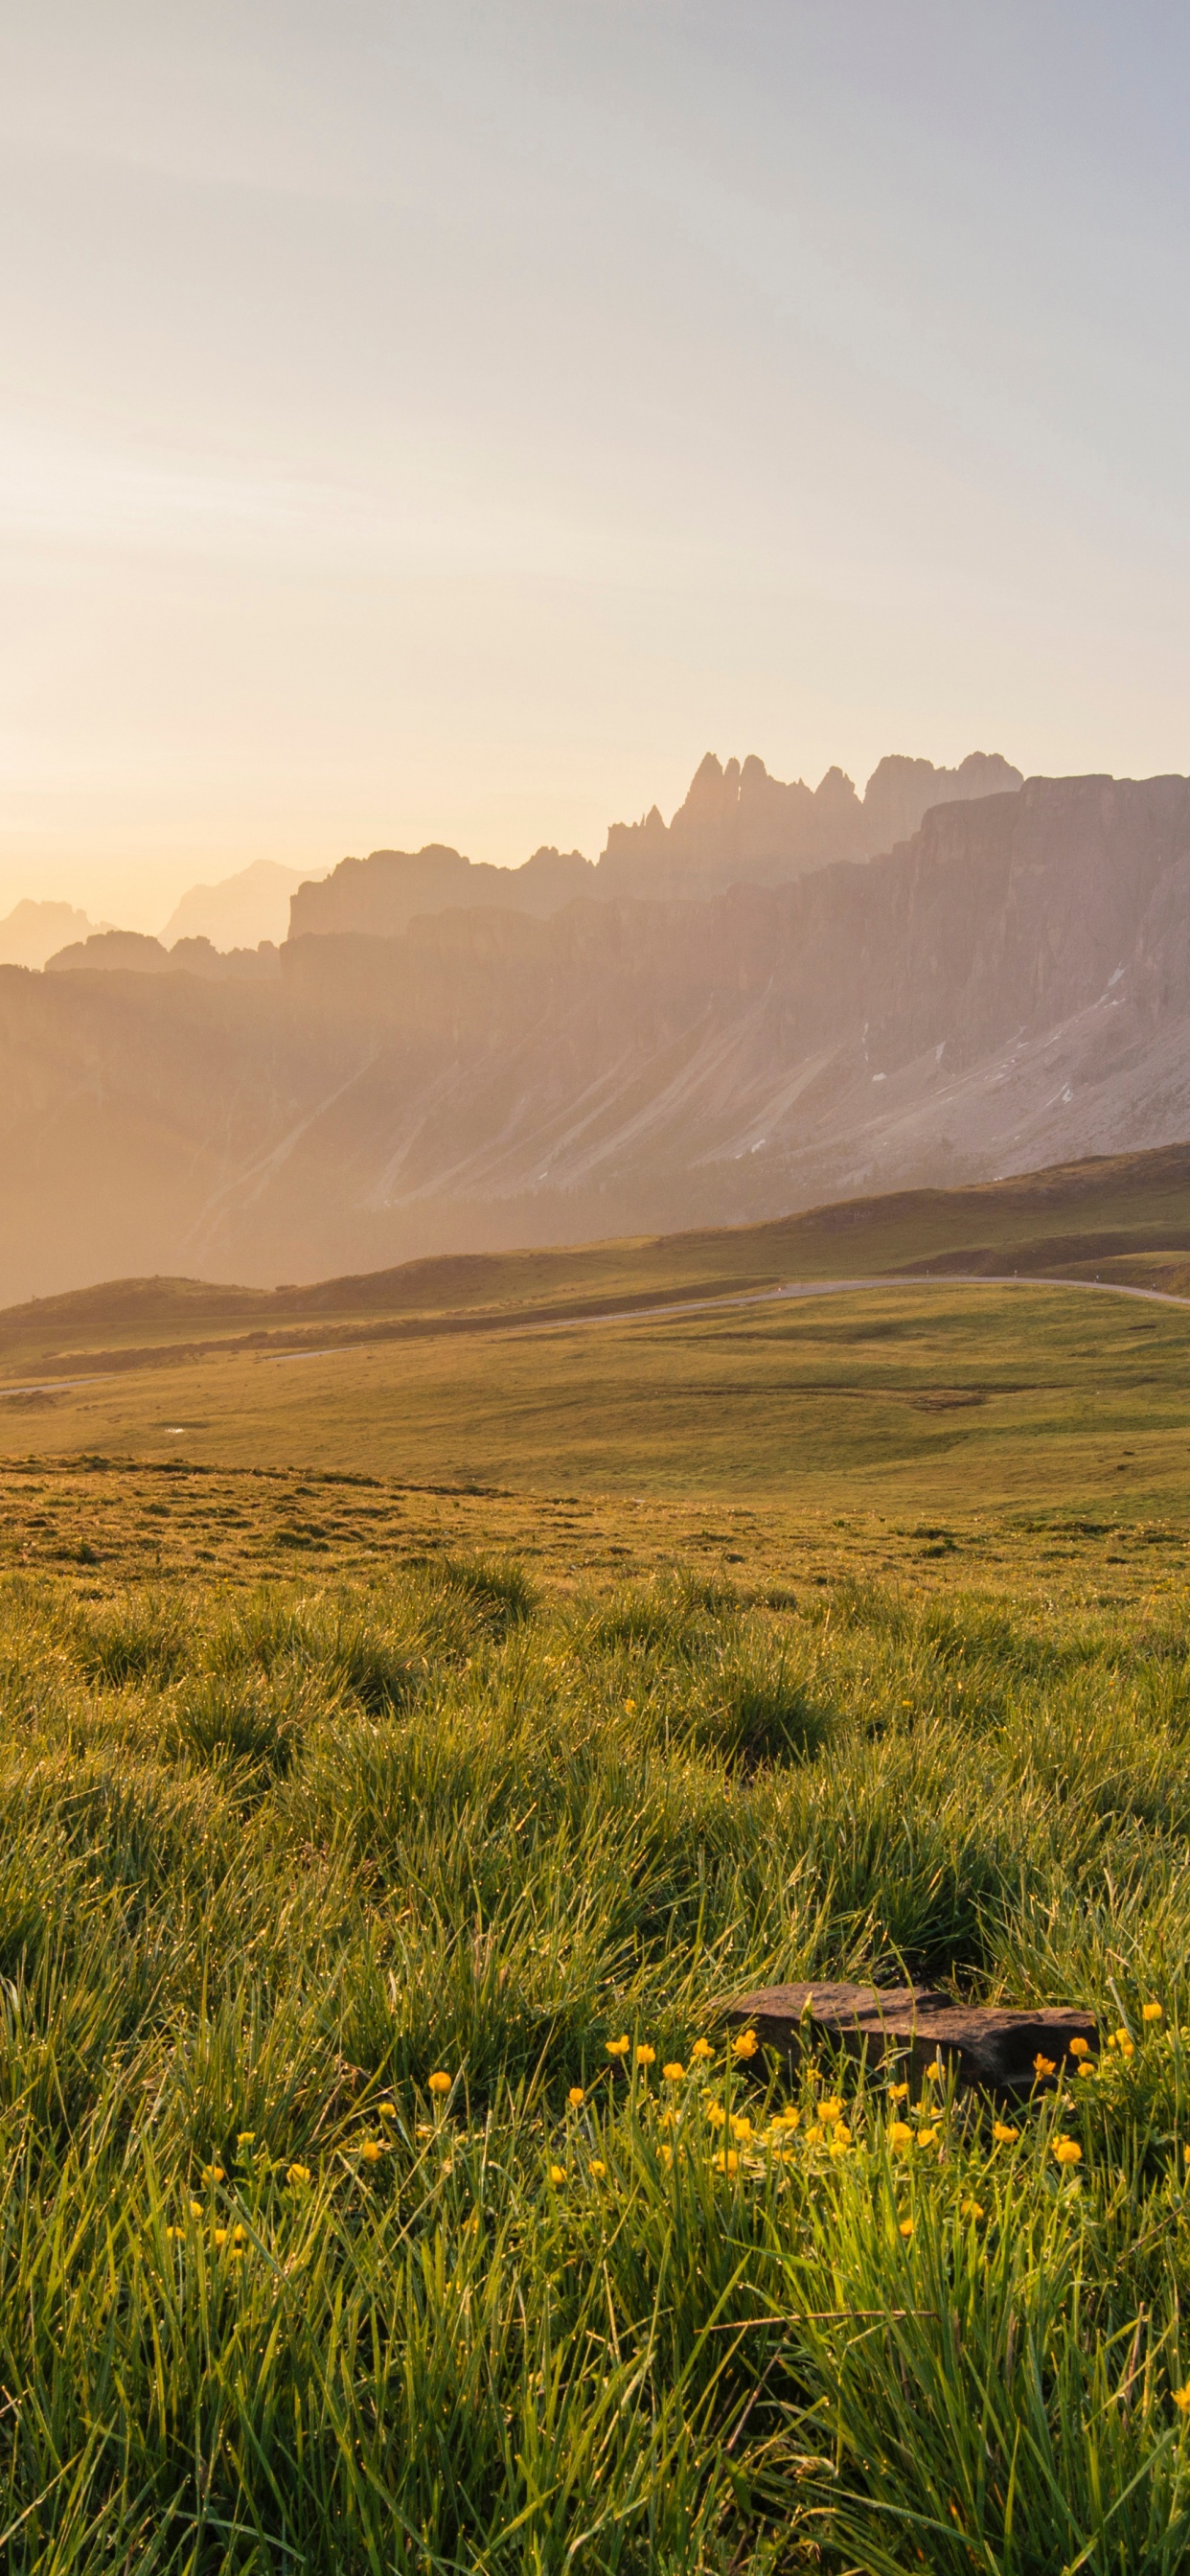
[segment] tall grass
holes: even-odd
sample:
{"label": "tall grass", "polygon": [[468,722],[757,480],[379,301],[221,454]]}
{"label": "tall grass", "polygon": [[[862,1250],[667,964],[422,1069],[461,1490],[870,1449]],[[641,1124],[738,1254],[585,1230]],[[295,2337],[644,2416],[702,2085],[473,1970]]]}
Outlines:
{"label": "tall grass", "polygon": [[[0,2535],[18,2571],[484,2571],[891,2570],[1172,2572],[1190,2563],[1190,2336],[1180,2316],[1190,2243],[1190,2105],[1180,2029],[1190,1930],[1186,1843],[1190,1668],[1180,1622],[1045,1621],[1016,1605],[838,1590],[811,1617],[676,1580],[579,1603],[542,1604],[516,1567],[454,1562],[363,1590],[151,1588],[91,1606],[22,1577],[0,1588]],[[996,2137],[989,2106],[940,2098],[909,2105],[824,2063],[790,2093],[776,2070],[724,2051],[715,2000],[761,1981],[921,1970],[969,1995],[1086,2003],[1122,2038],[1092,2076],[1024,2106]]]}

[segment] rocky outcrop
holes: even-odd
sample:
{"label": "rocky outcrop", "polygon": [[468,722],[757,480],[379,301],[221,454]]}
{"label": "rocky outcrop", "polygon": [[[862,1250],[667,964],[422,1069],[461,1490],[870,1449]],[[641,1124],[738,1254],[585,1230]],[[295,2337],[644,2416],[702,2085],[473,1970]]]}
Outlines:
{"label": "rocky outcrop", "polygon": [[876,2070],[891,2062],[918,2087],[933,2067],[961,2088],[976,2088],[1000,2095],[1023,2096],[1075,2074],[1081,2059],[1098,2051],[1098,2030],[1093,2016],[1072,2007],[1005,2008],[957,2005],[945,1992],[925,1987],[874,1989],[844,1982],[769,1987],[734,1999],[720,2008],[728,2029],[754,2032],[762,2050],[775,2052],[795,2071],[815,2043],[830,2045]]}
{"label": "rocky outcrop", "polygon": [[703,896],[737,882],[778,884],[842,858],[862,858],[887,850],[916,831],[932,806],[1018,790],[1022,775],[1000,756],[974,753],[955,770],[937,769],[928,761],[890,755],[877,764],[861,802],[850,779],[833,767],[813,792],[801,781],[786,785],[770,777],[758,757],[729,761],[725,769],[711,753],[702,762],[685,800],[667,829],[656,807],[637,825],[613,824],[599,866],[597,891],[620,895]]}
{"label": "rocky outcrop", "polygon": [[999,754],[970,753],[956,769],[935,768],[927,761],[896,755],[881,760],[868,782],[863,803],[863,850],[869,856],[892,848],[918,831],[928,810],[943,804],[973,801],[990,795],[1016,792],[1024,784],[1022,774]]}

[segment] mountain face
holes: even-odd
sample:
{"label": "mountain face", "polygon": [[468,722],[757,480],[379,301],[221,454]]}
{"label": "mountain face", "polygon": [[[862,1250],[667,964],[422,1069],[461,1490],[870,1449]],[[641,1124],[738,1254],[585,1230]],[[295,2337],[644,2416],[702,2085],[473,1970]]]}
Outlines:
{"label": "mountain face", "polygon": [[761,1217],[858,1191],[994,1177],[1084,1155],[1161,1144],[1190,1135],[1190,781],[1029,780],[1020,791],[935,806],[908,841],[873,861],[841,860],[776,885],[739,884],[706,900],[578,899],[546,918],[488,905],[436,913],[387,938],[354,931],[291,938],[275,980],[253,985],[171,974],[0,972],[0,1301],[119,1273],[166,1271],[266,1282],[377,1266],[423,1252],[551,1241]]}
{"label": "mountain face", "polygon": [[669,827],[655,806],[638,824],[612,823],[599,863],[543,846],[520,868],[472,863],[452,848],[433,844],[416,853],[378,850],[365,859],[346,858],[323,882],[298,886],[290,907],[290,937],[350,932],[396,936],[418,916],[449,909],[498,906],[545,918],[584,893],[600,898],[702,899],[736,882],[780,883],[839,858],[867,857],[912,834],[933,804],[1019,790],[1023,778],[1002,756],[973,753],[955,770],[937,769],[928,761],[894,756],[881,760],[861,801],[842,770],[831,768],[816,790],[774,780],[756,756],[722,766],[714,754],[706,755]]}

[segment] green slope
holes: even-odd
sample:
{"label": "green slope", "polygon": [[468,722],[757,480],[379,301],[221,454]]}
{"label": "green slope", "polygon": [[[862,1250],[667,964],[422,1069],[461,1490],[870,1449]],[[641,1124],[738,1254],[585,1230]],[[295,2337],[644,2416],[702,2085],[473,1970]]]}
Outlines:
{"label": "green slope", "polygon": [[80,1367],[139,1365],[154,1356],[190,1357],[211,1346],[313,1348],[332,1324],[362,1340],[483,1327],[515,1315],[545,1320],[683,1297],[724,1296],[789,1280],[880,1276],[915,1270],[1112,1277],[1163,1286],[1172,1269],[1184,1278],[1190,1249],[1190,1145],[1139,1154],[1100,1158],[990,1184],[950,1190],[919,1190],[840,1202],[760,1225],[615,1241],[585,1246],[420,1260],[392,1270],[267,1291],[172,1278],[118,1281],[32,1302],[0,1313],[0,1371],[9,1379]]}

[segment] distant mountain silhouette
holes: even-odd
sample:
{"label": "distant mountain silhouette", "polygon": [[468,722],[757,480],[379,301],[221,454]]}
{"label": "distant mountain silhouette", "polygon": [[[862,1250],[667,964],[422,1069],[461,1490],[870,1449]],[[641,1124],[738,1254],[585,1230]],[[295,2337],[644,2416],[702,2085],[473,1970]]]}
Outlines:
{"label": "distant mountain silhouette", "polygon": [[278,948],[265,941],[256,949],[217,950],[206,937],[183,938],[169,948],[150,935],[109,929],[70,944],[46,961],[46,973],[78,972],[168,974],[183,971],[217,980],[232,976],[255,981],[279,974]]}
{"label": "distant mountain silhouette", "polygon": [[181,939],[202,938],[221,951],[256,948],[263,941],[278,944],[286,937],[291,896],[311,873],[270,860],[260,860],[216,883],[194,885],[181,898],[160,935],[163,946],[172,949]]}
{"label": "distant mountain silhouette", "polygon": [[833,767],[815,790],[773,779],[757,756],[723,765],[708,752],[668,827],[655,806],[638,824],[612,823],[599,863],[545,846],[517,869],[471,862],[450,846],[430,845],[415,853],[379,849],[365,859],[347,858],[319,884],[302,884],[292,894],[290,937],[347,932],[393,937],[418,917],[445,910],[496,906],[546,917],[578,896],[702,899],[732,883],[782,883],[837,859],[869,856],[912,834],[931,805],[1020,789],[1022,775],[999,755],[972,754],[955,770],[937,769],[928,761],[891,756],[878,763],[861,803],[849,778]]}
{"label": "distant mountain silhouette", "polygon": [[66,902],[25,898],[0,923],[0,964],[13,964],[35,969],[41,968],[51,954],[68,942],[86,939],[96,928],[85,913]]}
{"label": "distant mountain silhouette", "polygon": [[432,844],[415,853],[379,849],[363,860],[347,857],[321,883],[302,883],[291,898],[290,937],[348,932],[385,937],[395,936],[421,915],[476,906],[507,908],[545,918],[580,894],[595,891],[596,868],[577,852],[563,854],[554,848],[541,848],[519,868],[472,862],[449,846]]}
{"label": "distant mountain silhouette", "polygon": [[346,931],[291,939],[273,976],[251,981],[181,972],[0,971],[0,1301],[135,1271],[297,1281],[422,1255],[763,1217],[856,1192],[999,1176],[1081,1156],[1190,1138],[1190,781],[1029,780],[1020,791],[932,807],[916,834],[872,861],[840,860],[775,885],[739,883],[703,900],[577,899],[545,919],[490,905],[430,913],[391,938]]}
{"label": "distant mountain silhouette", "polygon": [[930,806],[1020,789],[1023,776],[999,755],[974,753],[956,770],[935,769],[931,762],[894,755],[880,761],[860,802],[850,778],[833,767],[813,792],[801,781],[786,785],[772,778],[756,756],[722,766],[713,754],[705,755],[682,805],[667,828],[656,806],[638,825],[613,824],[598,871],[598,891],[619,894],[703,895],[733,882],[780,883],[841,858],[861,858],[885,851],[917,829]]}

